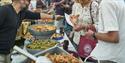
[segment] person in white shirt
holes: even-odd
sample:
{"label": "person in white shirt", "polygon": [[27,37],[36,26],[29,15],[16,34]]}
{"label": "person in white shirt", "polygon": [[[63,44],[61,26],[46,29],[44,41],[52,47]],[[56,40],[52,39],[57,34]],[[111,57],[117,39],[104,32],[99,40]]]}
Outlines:
{"label": "person in white shirt", "polygon": [[102,0],[101,5],[100,3],[99,15],[98,30],[98,32],[96,33],[92,32],[91,30],[86,33],[86,35],[90,37],[90,36],[98,39],[98,43],[95,48],[92,52],[90,56],[92,56],[94,59],[102,61],[100,62],[103,63],[125,63],[125,55],[124,57],[125,53],[125,25],[124,27],[125,23],[125,4],[124,0]]}

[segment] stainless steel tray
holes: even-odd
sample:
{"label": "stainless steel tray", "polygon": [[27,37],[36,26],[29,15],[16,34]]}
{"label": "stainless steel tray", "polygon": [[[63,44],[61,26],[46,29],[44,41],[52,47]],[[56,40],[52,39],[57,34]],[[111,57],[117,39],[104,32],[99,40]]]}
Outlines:
{"label": "stainless steel tray", "polygon": [[[35,56],[39,56],[44,55],[47,53],[53,54],[57,53],[55,54],[62,54],[60,53],[66,54],[70,54],[61,48],[57,46],[50,48],[47,50],[45,50],[35,54]],[[30,63],[31,61],[32,60],[28,59],[27,63]],[[79,58],[80,62],[82,63],[84,62],[80,59],[82,58]]]}
{"label": "stainless steel tray", "polygon": [[[35,56],[44,55],[47,53],[56,54],[54,53],[58,54],[62,54],[60,53],[66,54],[70,54],[61,48],[57,46],[56,46],[54,47],[53,47],[47,50],[42,51],[36,54],[35,55]],[[82,59],[80,58],[79,57],[80,62],[83,63]]]}

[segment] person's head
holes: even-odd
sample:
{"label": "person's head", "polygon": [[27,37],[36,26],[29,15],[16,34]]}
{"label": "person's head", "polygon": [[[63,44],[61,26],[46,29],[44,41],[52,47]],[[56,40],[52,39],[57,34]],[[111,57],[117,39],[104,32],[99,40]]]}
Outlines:
{"label": "person's head", "polygon": [[83,6],[89,3],[90,3],[91,0],[76,0],[76,2],[81,4]]}
{"label": "person's head", "polygon": [[30,0],[12,0],[12,3],[17,4],[19,5],[21,9],[28,8],[29,4],[30,4]]}

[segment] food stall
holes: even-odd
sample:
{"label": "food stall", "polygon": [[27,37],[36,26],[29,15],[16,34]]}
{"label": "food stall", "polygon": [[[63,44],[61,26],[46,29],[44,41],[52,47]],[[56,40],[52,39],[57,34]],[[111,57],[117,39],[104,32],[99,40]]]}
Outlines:
{"label": "food stall", "polygon": [[[80,57],[79,58],[75,49],[64,30],[61,31],[60,26],[63,30],[63,18],[58,21],[57,20],[45,19],[35,20],[35,24],[27,23],[27,21],[22,23],[21,27],[23,28],[19,29],[23,31],[18,32],[18,36],[19,35],[25,38],[26,39],[23,46],[21,48],[25,51],[35,56],[37,56],[42,55],[47,57],[54,63],[56,63],[54,59],[61,57],[64,58],[64,60],[65,62],[65,60],[69,61],[69,59],[68,57],[72,57],[70,59],[72,61],[77,61],[75,62],[70,62],[73,63],[83,63],[83,62]],[[22,54],[18,53],[15,49],[12,53],[11,57],[12,59],[12,63],[27,63],[27,61],[30,62],[27,60],[31,60],[30,59]],[[67,46],[64,45],[64,41],[67,40],[69,44],[69,46],[68,44],[68,51],[64,50],[64,47],[67,47]],[[33,61],[29,63],[34,63],[34,61]],[[59,61],[61,60],[63,59],[59,59]],[[68,52],[69,50],[70,52],[70,53]],[[51,58],[54,57],[56,58]],[[65,59],[66,58],[67,56],[67,59]],[[19,59],[21,60],[16,60]],[[59,63],[61,62],[56,62]],[[75,57],[76,56],[78,57]]]}
{"label": "food stall", "polygon": [[[83,63],[71,41],[69,39],[66,33],[66,31],[64,31],[64,28],[65,26],[63,21],[65,20],[64,16],[56,15],[55,12],[57,12],[53,9],[49,9],[52,11],[49,13],[45,11],[49,11],[45,9],[46,10],[43,10],[34,8],[30,11],[41,13],[39,14],[42,15],[42,18],[37,20],[34,20],[24,19],[19,29],[18,30],[16,38],[16,43],[21,39],[23,38],[24,40],[23,42],[21,41],[23,44],[22,46],[18,46],[14,48],[13,49],[12,53],[10,54],[11,56],[12,62],[10,63],[43,63],[41,62],[37,62],[37,60],[36,59],[38,58],[41,56],[44,57],[45,60],[41,59],[38,60],[41,61],[47,61],[48,58],[51,62],[49,63]],[[35,60],[33,59],[29,57],[30,56],[34,57],[35,59]],[[50,17],[48,17],[48,14],[52,16]],[[1,0],[4,1],[8,1],[6,0]],[[3,5],[3,3],[0,4],[1,5]],[[9,3],[4,3],[7,4]],[[46,60],[45,58],[46,56]]]}

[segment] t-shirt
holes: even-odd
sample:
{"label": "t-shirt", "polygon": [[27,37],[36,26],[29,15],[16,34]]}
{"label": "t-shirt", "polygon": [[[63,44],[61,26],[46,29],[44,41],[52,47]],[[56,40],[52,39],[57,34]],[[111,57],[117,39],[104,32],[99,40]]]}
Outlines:
{"label": "t-shirt", "polygon": [[108,33],[110,31],[118,31],[119,33],[119,43],[116,44],[112,43],[99,40],[98,43],[93,51],[92,50],[91,56],[95,57],[95,59],[102,60],[108,60],[113,61],[119,63],[125,63],[125,55],[124,57],[125,51],[125,25],[124,27],[125,21],[125,5],[124,0],[102,0],[101,5],[100,3],[99,15],[98,30],[99,33]]}
{"label": "t-shirt", "polygon": [[40,14],[36,13],[38,14],[31,13],[33,12],[23,10],[18,14],[17,14],[12,5],[8,5],[0,7],[0,54],[9,54],[10,53],[10,49],[13,48],[15,42],[15,38],[16,36],[17,30],[19,27],[21,23],[22,19],[27,18],[32,19],[30,18],[35,19],[36,17],[36,19],[40,18]]}

